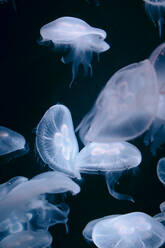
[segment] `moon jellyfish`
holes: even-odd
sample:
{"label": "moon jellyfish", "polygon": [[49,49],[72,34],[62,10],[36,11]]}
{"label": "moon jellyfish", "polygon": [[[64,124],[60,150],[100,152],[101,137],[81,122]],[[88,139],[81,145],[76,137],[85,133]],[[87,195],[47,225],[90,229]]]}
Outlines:
{"label": "moon jellyfish", "polygon": [[154,219],[155,219],[159,222],[165,226],[165,202],[162,202],[160,205],[160,210],[161,212],[157,214],[154,216],[153,215]]}
{"label": "moon jellyfish", "polygon": [[99,95],[92,109],[83,119],[78,127],[80,137],[83,143],[85,144],[92,141],[99,142],[113,142],[117,141],[130,140],[137,137],[146,131],[154,120],[157,111],[158,101],[158,93],[157,80],[154,68],[149,60],[145,60],[139,63],[135,63],[123,68],[115,73],[110,79]]}
{"label": "moon jellyfish", "polygon": [[63,105],[57,104],[48,109],[48,110],[44,115],[39,123],[37,127],[36,134],[36,147],[39,154],[42,160],[52,169],[61,171],[73,177],[80,178],[80,175],[75,165],[75,159],[78,153],[78,144],[75,135],[71,115],[69,109]]}
{"label": "moon jellyfish", "polygon": [[91,63],[93,52],[100,53],[108,50],[110,47],[104,40],[106,37],[106,33],[103,29],[94,28],[89,25],[84,21],[80,19],[72,17],[61,17],[43,26],[40,30],[41,38],[42,36],[41,44],[47,41],[52,41],[56,49],[63,47],[65,51],[65,55],[63,55],[62,60],[63,63],[67,63],[72,62],[72,80],[70,84],[71,85],[77,75],[80,64],[83,66],[85,74],[87,74],[88,70],[92,70]]}
{"label": "moon jellyfish", "polygon": [[82,173],[93,173],[102,172],[105,174],[107,186],[110,194],[116,198],[122,200],[134,200],[129,196],[124,194],[118,193],[114,189],[116,184],[123,173],[124,172],[136,167],[141,163],[141,152],[133,145],[126,142],[103,143],[99,143],[91,142],[84,147],[77,156],[76,162],[77,166]]}
{"label": "moon jellyfish", "polygon": [[165,184],[165,158],[161,158],[158,162],[157,169],[157,174],[158,178],[162,184]]}
{"label": "moon jellyfish", "polygon": [[0,248],[39,248],[46,248],[50,246],[52,242],[52,238],[49,232],[40,230],[40,231],[35,232],[33,231],[24,231],[17,233],[8,235],[8,236],[1,241],[0,242]]}
{"label": "moon jellyfish", "polygon": [[155,25],[158,25],[159,30],[159,34],[161,37],[162,29],[162,25],[164,22],[165,6],[165,0],[144,0],[145,4],[145,8],[147,13]]}
{"label": "moon jellyfish", "polygon": [[153,65],[155,69],[158,81],[159,96],[158,101],[158,108],[155,120],[153,122],[145,137],[144,142],[147,146],[151,144],[151,151],[153,155],[155,155],[157,150],[161,145],[165,143],[165,43],[163,43],[155,49],[150,56],[149,59]]}
{"label": "moon jellyfish", "polygon": [[139,248],[157,248],[164,244],[165,240],[165,230],[164,226],[153,218],[146,214],[141,212],[134,212],[127,214],[118,216],[118,217],[103,220],[99,222],[94,226],[92,234],[92,238],[95,245],[99,248],[121,248],[125,247],[130,248],[134,247]]}
{"label": "moon jellyfish", "polygon": [[92,235],[93,229],[96,224],[102,220],[114,218],[120,215],[108,215],[110,216],[106,216],[101,218],[95,219],[91,221],[87,224],[83,230],[82,234],[83,234],[84,237],[87,242],[91,242],[93,241],[92,239]]}
{"label": "moon jellyfish", "polygon": [[28,152],[29,149],[27,145],[26,144],[25,138],[20,134],[12,130],[2,126],[0,126],[0,156],[13,157],[21,156],[22,155]]}

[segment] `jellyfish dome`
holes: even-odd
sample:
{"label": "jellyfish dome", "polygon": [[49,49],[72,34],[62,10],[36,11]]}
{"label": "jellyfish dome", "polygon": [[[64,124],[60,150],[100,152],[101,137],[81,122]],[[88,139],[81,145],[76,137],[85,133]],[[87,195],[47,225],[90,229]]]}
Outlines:
{"label": "jellyfish dome", "polygon": [[146,214],[141,212],[134,212],[127,214],[118,216],[118,217],[102,220],[95,225],[93,229],[92,236],[93,241],[95,245],[99,248],[115,248],[113,247],[122,248],[126,247],[129,248],[135,247],[142,248],[157,248],[164,244],[165,240],[165,230],[164,226],[153,218]]}
{"label": "jellyfish dome", "polygon": [[158,162],[157,169],[157,175],[159,179],[162,184],[165,184],[165,158],[161,158]]}
{"label": "jellyfish dome", "polygon": [[6,155],[19,150],[25,150],[27,149],[26,144],[25,138],[20,134],[12,130],[2,126],[0,126],[0,156]]}
{"label": "jellyfish dome", "polygon": [[45,25],[41,28],[40,32],[42,39],[41,43],[45,41],[52,41],[56,49],[57,48],[62,47],[69,50],[65,53],[67,54],[62,57],[62,63],[67,63],[72,62],[72,83],[74,79],[78,72],[79,65],[82,64],[84,68],[85,73],[87,73],[89,68],[90,70],[91,68],[92,52],[100,53],[106,51],[111,47],[103,40],[106,38],[106,33],[103,29],[94,28],[89,25],[84,21],[80,19],[72,17],[61,17]]}
{"label": "jellyfish dome", "polygon": [[92,242],[92,235],[93,229],[96,224],[102,220],[114,218],[120,215],[108,215],[110,216],[106,216],[101,218],[95,219],[89,222],[85,227],[86,228],[84,228],[82,233],[84,237],[87,242]]}
{"label": "jellyfish dome", "polygon": [[37,127],[36,134],[36,147],[39,154],[44,163],[48,165],[52,169],[61,171],[73,177],[81,178],[78,171],[75,166],[75,159],[78,152],[78,144],[75,135],[71,115],[69,109],[63,105],[57,104],[48,109],[48,110],[44,115],[39,123]]}
{"label": "jellyfish dome", "polygon": [[99,95],[92,109],[83,119],[78,127],[80,137],[83,143],[86,144],[91,141],[98,142],[112,142],[130,140],[139,136],[147,130],[153,121],[156,115],[158,104],[158,90],[156,74],[153,66],[149,60],[144,60],[144,61],[127,66],[116,72],[110,79]]}
{"label": "jellyfish dome", "polygon": [[121,171],[132,168],[137,166],[141,163],[142,155],[141,157],[141,152],[133,145],[127,142],[121,142],[103,143],[99,143],[91,142],[84,147],[77,156],[76,162],[80,172],[95,172],[99,171],[106,172]]}
{"label": "jellyfish dome", "polygon": [[162,29],[162,25],[164,22],[165,5],[165,0],[144,0],[145,4],[145,8],[147,13],[155,25],[157,24],[159,29],[159,35],[161,36]]}

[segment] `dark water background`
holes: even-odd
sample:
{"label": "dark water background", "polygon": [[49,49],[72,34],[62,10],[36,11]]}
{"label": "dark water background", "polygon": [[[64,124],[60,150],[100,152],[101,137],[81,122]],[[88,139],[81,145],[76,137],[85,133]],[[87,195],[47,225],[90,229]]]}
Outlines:
{"label": "dark water background", "polygon": [[[157,30],[146,14],[142,0],[102,0],[99,8],[93,4],[89,4],[84,0],[16,0],[17,12],[13,11],[11,3],[0,5],[0,124],[21,133],[26,139],[31,151],[23,157],[14,159],[10,163],[0,165],[0,183],[5,182],[15,176],[25,176],[30,178],[35,175],[47,170],[38,160],[34,152],[35,128],[46,110],[51,106],[57,103],[64,104],[70,109],[75,127],[79,124],[84,115],[90,110],[98,94],[113,73],[125,66],[145,59],[165,38],[165,31],[160,39]],[[90,247],[84,240],[81,234],[84,227],[90,220],[112,214],[122,214],[135,211],[142,211],[152,216],[159,212],[159,204],[165,200],[165,189],[156,177],[156,169],[157,161],[165,155],[164,147],[153,157],[148,147],[144,146],[143,141],[144,135],[131,142],[139,148],[142,153],[143,159],[139,169],[136,174],[123,177],[117,189],[121,192],[129,193],[135,198],[135,204],[127,201],[120,201],[115,199],[108,194],[104,176],[98,175],[84,175],[80,194],[74,197],[69,196],[65,199],[71,209],[68,222],[70,233],[66,235],[63,225],[58,225],[49,229],[54,238],[52,247],[61,248],[79,248]],[[92,26],[104,29],[107,33],[107,42],[111,44],[111,49],[100,56],[100,63],[94,56],[93,65],[93,77],[83,77],[82,70],[70,89],[69,84],[71,80],[71,65],[61,63],[60,56],[47,47],[39,46],[37,41],[40,37],[39,31],[41,26],[62,16],[71,16],[83,19]],[[80,148],[84,147],[79,140]]]}

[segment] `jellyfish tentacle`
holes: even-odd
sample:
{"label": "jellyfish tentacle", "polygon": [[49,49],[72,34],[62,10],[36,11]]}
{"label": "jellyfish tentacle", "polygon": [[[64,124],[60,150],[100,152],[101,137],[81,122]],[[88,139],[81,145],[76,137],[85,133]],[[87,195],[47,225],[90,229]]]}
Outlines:
{"label": "jellyfish tentacle", "polygon": [[105,176],[106,176],[106,185],[107,183],[108,190],[110,194],[111,195],[115,198],[119,200],[126,200],[130,201],[134,203],[135,202],[132,196],[126,194],[120,193],[115,190],[115,186],[118,182],[118,181],[122,175],[123,173],[123,171],[116,171],[114,172],[107,172]]}

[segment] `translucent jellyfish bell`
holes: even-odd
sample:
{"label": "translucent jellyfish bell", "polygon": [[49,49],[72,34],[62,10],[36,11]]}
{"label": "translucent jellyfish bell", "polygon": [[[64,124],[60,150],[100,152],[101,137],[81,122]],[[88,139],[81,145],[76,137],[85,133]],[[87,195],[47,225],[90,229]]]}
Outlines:
{"label": "translucent jellyfish bell", "polygon": [[159,35],[161,36],[162,29],[162,25],[164,22],[165,6],[165,0],[144,0],[145,4],[145,8],[147,13],[155,25],[157,24],[159,29]]}
{"label": "translucent jellyfish bell", "polygon": [[117,193],[114,188],[115,184],[116,184],[123,173],[128,170],[137,167],[141,162],[142,157],[140,151],[133,145],[126,142],[101,143],[91,142],[84,147],[77,156],[76,160],[76,164],[79,169],[81,173],[94,173],[101,172],[105,173],[106,181],[108,187],[109,193],[118,199],[123,200],[134,200],[130,196],[123,194]]}
{"label": "translucent jellyfish bell", "polygon": [[10,154],[14,152],[16,152],[20,154],[24,154],[30,149],[26,146],[26,142],[24,137],[20,134],[12,130],[2,126],[0,126],[0,156],[2,156]]}
{"label": "translucent jellyfish bell", "polygon": [[158,162],[157,169],[157,175],[159,179],[162,184],[165,184],[165,158],[161,158]]}
{"label": "translucent jellyfish bell", "polygon": [[42,39],[41,43],[45,41],[52,41],[56,49],[57,48],[61,47],[69,49],[66,53],[62,58],[62,63],[67,63],[72,62],[72,78],[71,85],[75,78],[78,72],[79,65],[82,64],[84,68],[86,74],[90,68],[91,70],[91,63],[93,52],[100,53],[106,51],[111,47],[103,40],[106,38],[106,33],[103,29],[94,28],[89,25],[84,21],[80,19],[72,17],[61,17],[45,25],[41,28],[40,32]]}
{"label": "translucent jellyfish bell", "polygon": [[148,146],[151,142],[151,152],[155,155],[157,150],[165,141],[164,136],[165,138],[165,43],[163,43],[157,47],[152,53],[149,58],[155,69],[157,77],[159,93],[158,104],[158,109],[157,111],[156,118],[152,124],[145,137],[144,142]]}
{"label": "translucent jellyfish bell", "polygon": [[110,216],[106,216],[101,218],[95,219],[89,222],[85,227],[86,228],[84,228],[82,233],[84,237],[87,242],[92,242],[92,235],[93,229],[96,224],[102,220],[114,218],[120,215],[108,215]]}
{"label": "translucent jellyfish bell", "polygon": [[158,91],[156,74],[153,66],[149,60],[144,60],[144,61],[127,66],[116,72],[110,79],[99,95],[92,109],[83,119],[78,127],[80,137],[83,143],[85,144],[92,141],[99,142],[113,142],[133,139],[137,137],[147,130],[153,121],[156,115],[158,103]]}
{"label": "translucent jellyfish bell", "polygon": [[50,247],[50,246],[52,242],[52,238],[49,232],[41,230],[40,230],[36,232],[29,230],[25,231],[24,231],[13,234],[8,235],[8,236],[0,241],[0,248],[39,248],[45,248]]}
{"label": "translucent jellyfish bell", "polygon": [[70,176],[80,178],[80,175],[78,171],[75,166],[75,158],[78,153],[78,144],[75,135],[71,115],[69,109],[63,105],[55,105],[48,109],[48,110],[44,115],[39,123],[37,127],[36,134],[36,147],[39,154],[41,158],[50,168],[54,170],[58,170],[70,175]]}
{"label": "translucent jellyfish bell", "polygon": [[95,245],[99,248],[123,248],[125,247],[130,248],[134,247],[139,248],[157,248],[164,244],[165,240],[165,230],[164,226],[148,215],[144,213],[138,212],[135,212],[119,216],[114,218],[102,220],[95,225],[92,234],[92,238]]}

